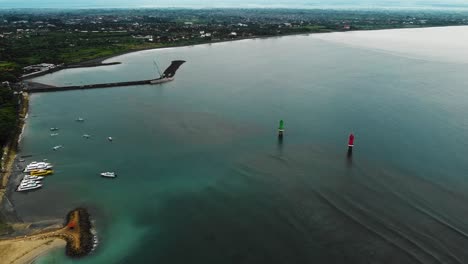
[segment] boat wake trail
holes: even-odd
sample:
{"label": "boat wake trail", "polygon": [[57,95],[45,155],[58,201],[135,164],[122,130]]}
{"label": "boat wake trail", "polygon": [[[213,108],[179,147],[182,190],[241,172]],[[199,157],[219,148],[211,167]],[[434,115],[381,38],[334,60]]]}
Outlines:
{"label": "boat wake trail", "polygon": [[[360,161],[354,161],[352,166],[329,155],[325,156],[318,150],[296,147],[293,152],[286,149],[282,155],[270,154],[262,154],[244,159],[233,167],[229,182],[245,191],[260,194],[258,200],[265,204],[271,204],[273,215],[289,228],[306,236],[313,241],[319,240],[333,251],[339,250],[341,255],[346,257],[346,263],[407,263],[450,263],[457,264],[468,263],[468,252],[464,249],[468,242],[468,227],[463,220],[468,214],[468,209],[464,206],[468,200],[464,195],[450,189],[450,186],[445,186],[419,175],[399,172],[381,165],[377,166]],[[310,261],[318,260],[311,255]]]}

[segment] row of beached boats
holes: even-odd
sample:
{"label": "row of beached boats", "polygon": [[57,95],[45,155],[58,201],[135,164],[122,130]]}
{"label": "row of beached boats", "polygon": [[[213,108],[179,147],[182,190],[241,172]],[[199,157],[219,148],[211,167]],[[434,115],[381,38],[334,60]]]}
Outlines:
{"label": "row of beached boats", "polygon": [[29,174],[25,174],[19,185],[17,189],[18,192],[32,191],[33,190],[39,189],[43,186],[41,181],[43,180],[45,176],[53,174],[53,165],[49,163],[45,162],[39,162],[33,161],[25,167],[24,172]]}

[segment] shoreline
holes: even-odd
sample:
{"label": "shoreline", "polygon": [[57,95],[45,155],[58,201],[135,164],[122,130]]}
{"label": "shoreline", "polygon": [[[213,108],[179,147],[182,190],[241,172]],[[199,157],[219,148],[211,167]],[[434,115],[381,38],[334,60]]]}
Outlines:
{"label": "shoreline", "polygon": [[297,36],[306,36],[320,34],[346,33],[359,32],[367,32],[393,30],[403,30],[426,29],[442,28],[453,27],[468,27],[468,25],[449,25],[445,26],[438,26],[416,27],[387,28],[380,29],[346,30],[340,30],[324,32],[316,32],[294,33],[278,35],[257,36],[247,37],[242,37],[234,39],[230,39],[200,43],[187,45],[183,44],[170,46],[158,47],[147,48],[132,50],[100,58],[96,58],[88,61],[83,61],[74,65],[81,65],[86,68],[86,63],[91,62],[99,63],[103,64],[102,66],[107,66],[108,63],[103,63],[104,61],[128,54],[136,52],[152,50],[167,49],[171,48],[192,47],[204,45],[233,42],[246,40],[269,39],[286,37]]}
{"label": "shoreline", "polygon": [[[299,34],[294,34],[275,36],[256,37],[248,38],[239,38],[237,39],[203,43],[189,45],[169,46],[128,51],[123,53],[96,59],[93,60],[99,60],[101,63],[106,60],[132,53],[137,52],[148,50],[159,49],[173,48],[184,47],[191,47],[201,45],[229,42],[245,40],[265,39],[274,38],[278,38],[290,36],[307,36],[313,34],[319,34],[317,33],[303,33]],[[15,150],[12,149],[10,150],[13,156],[13,158],[10,157],[11,167],[8,168],[6,173],[10,173],[6,178],[4,174],[2,177],[2,181],[0,187],[0,207],[4,198],[4,196],[7,200],[9,195],[11,195],[12,186],[11,177],[14,177],[14,173],[13,169],[16,163],[15,158],[19,152],[17,146]],[[29,103],[28,105],[29,99],[28,93],[24,95],[28,98],[25,102],[21,109],[21,112],[25,111],[24,117],[20,118],[21,131],[24,129],[28,111]],[[416,29],[439,28],[437,27],[428,27],[424,28],[403,28],[391,29],[369,30],[363,30],[366,31],[396,30]],[[55,248],[41,248],[37,250],[43,252],[35,258],[29,261],[33,261],[37,258]],[[14,135],[16,136],[12,139],[17,145],[21,140],[21,133],[18,133],[18,136]],[[347,33],[340,31],[328,32],[331,33]],[[34,232],[34,230],[27,230],[30,232]],[[357,31],[346,31],[349,32],[359,32]],[[0,212],[4,209],[0,208]],[[3,183],[6,181],[5,186]],[[82,66],[85,67],[90,67],[88,66]],[[29,262],[23,262],[26,263],[31,263]],[[22,108],[25,107],[26,109]]]}
{"label": "shoreline", "polygon": [[[16,164],[16,157],[18,153],[19,145],[24,129],[29,110],[29,94],[23,91],[22,96],[19,113],[19,122],[15,133],[10,140],[3,149],[3,153],[7,153],[3,156],[5,157],[3,169],[1,173],[0,192],[0,205],[4,204],[3,203],[3,199],[8,199],[8,190],[10,183],[10,177],[12,176],[14,168]],[[4,208],[0,207],[0,211],[3,211]]]}
{"label": "shoreline", "polygon": [[78,258],[86,256],[94,250],[97,244],[90,220],[90,216],[86,209],[81,208],[77,208],[67,214],[65,223],[59,226],[53,226],[40,230],[35,230],[31,235],[22,235],[10,238],[0,239],[0,253],[3,262],[10,263],[31,263],[40,257],[57,248],[64,248],[67,256],[74,258]]}
{"label": "shoreline", "polygon": [[[0,253],[4,262],[8,263],[29,264],[36,262],[36,260],[45,255],[49,252],[56,249],[63,248],[66,246],[66,242],[63,240],[58,238],[48,239],[29,240],[25,238],[21,240],[11,241],[0,241]],[[8,248],[6,250],[2,248]]]}
{"label": "shoreline", "polygon": [[416,27],[387,28],[377,29],[346,30],[340,30],[321,32],[309,32],[293,33],[278,35],[255,36],[247,37],[241,37],[233,39],[229,39],[210,41],[193,44],[179,44],[156,47],[152,47],[130,50],[121,52],[111,55],[92,59],[60,67],[30,75],[31,76],[20,77],[21,82],[45,75],[68,69],[98,67],[105,66],[109,66],[121,64],[121,62],[104,62],[104,61],[128,54],[142,51],[186,47],[193,47],[203,45],[232,42],[246,40],[266,39],[293,36],[306,36],[316,34],[346,33],[351,32],[366,32],[373,31],[396,30],[419,29],[444,28],[447,27],[462,27],[468,25],[448,25],[446,26],[438,26]]}

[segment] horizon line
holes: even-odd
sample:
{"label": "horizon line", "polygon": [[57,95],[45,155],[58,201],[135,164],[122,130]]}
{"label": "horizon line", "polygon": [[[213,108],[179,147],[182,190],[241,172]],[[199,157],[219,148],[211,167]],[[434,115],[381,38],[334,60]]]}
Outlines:
{"label": "horizon line", "polygon": [[0,7],[0,10],[29,10],[33,9],[48,10],[87,10],[94,9],[92,10],[129,9],[177,9],[198,10],[207,9],[205,10],[214,9],[249,9],[253,10],[258,9],[264,9],[262,10],[273,9],[306,10],[335,10],[340,11],[347,10],[351,11],[355,10],[362,11],[381,11],[379,10],[388,11],[468,11],[468,4],[465,6],[433,7],[425,6],[365,6],[333,5],[320,6],[318,5],[295,5],[291,6],[279,5],[252,5],[234,6],[230,5],[216,6],[206,6],[182,5],[178,6],[168,5],[151,5],[129,6],[91,6],[87,5],[81,6],[55,7],[39,7],[35,6],[29,7]]}

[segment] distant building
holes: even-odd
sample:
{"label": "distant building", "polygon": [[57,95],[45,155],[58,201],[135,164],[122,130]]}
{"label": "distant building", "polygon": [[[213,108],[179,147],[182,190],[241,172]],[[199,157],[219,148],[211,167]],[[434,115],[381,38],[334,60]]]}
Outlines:
{"label": "distant building", "polygon": [[3,88],[11,89],[10,85],[11,84],[7,81],[4,82],[3,81],[0,87],[5,87]]}
{"label": "distant building", "polygon": [[154,40],[152,35],[140,36],[142,35],[137,35],[132,37],[136,39],[141,39],[146,40],[152,42]]}
{"label": "distant building", "polygon": [[32,65],[23,68],[24,73],[29,73],[34,72],[43,71],[52,69],[56,67],[56,65],[47,63],[40,63],[42,64]]}

